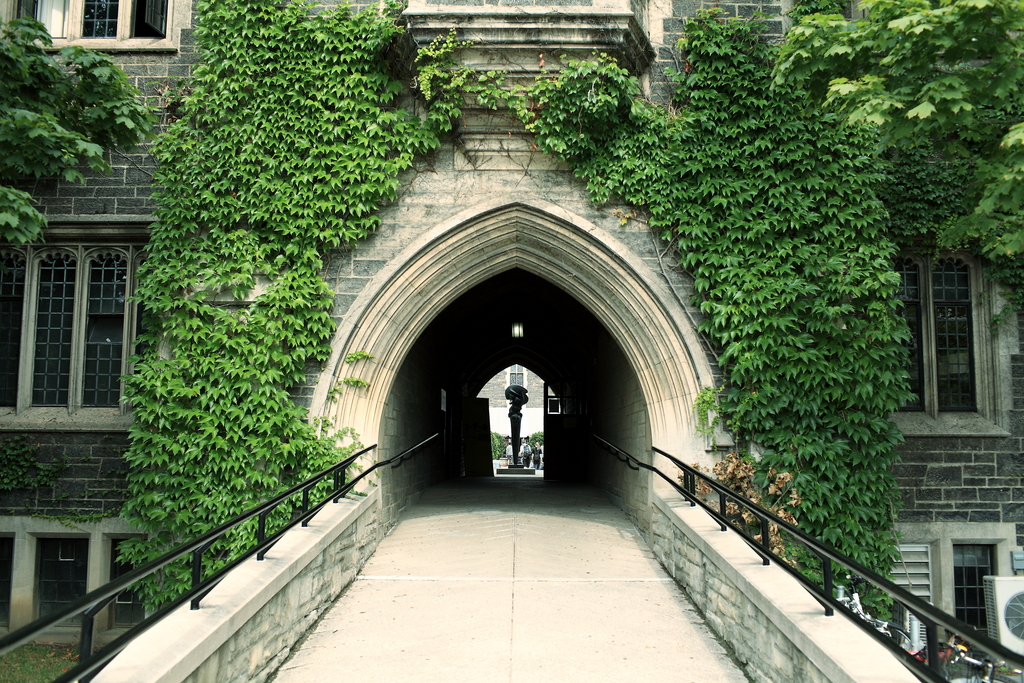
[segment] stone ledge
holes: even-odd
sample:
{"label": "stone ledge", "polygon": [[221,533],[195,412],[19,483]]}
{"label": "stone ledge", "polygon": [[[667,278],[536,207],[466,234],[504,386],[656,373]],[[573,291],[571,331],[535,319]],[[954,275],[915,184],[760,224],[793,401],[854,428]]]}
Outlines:
{"label": "stone ledge", "polygon": [[[736,533],[723,532],[707,513],[677,497],[666,499],[654,494],[653,503],[703,556],[703,566],[712,565],[717,574],[738,589],[737,595],[748,601],[768,619],[781,635],[832,683],[915,683],[918,679],[880,644],[842,616],[825,617],[819,603],[786,571],[775,565],[763,566],[761,560]],[[708,622],[718,627],[712,614],[719,606],[694,594],[706,590],[705,586],[688,586],[680,582],[708,614]],[[765,648],[760,652],[767,660],[753,665],[760,670],[772,669],[773,648]],[[672,575],[676,574],[671,558],[659,557]],[[729,633],[718,633],[727,641],[732,641]],[[739,628],[749,628],[750,624],[740,624]],[[669,546],[675,548],[675,540]]]}
{"label": "stone ledge", "polygon": [[[248,623],[308,567],[316,567],[316,560],[368,513],[373,514],[379,506],[379,491],[375,490],[360,500],[343,499],[339,504],[329,504],[314,517],[308,527],[295,527],[282,537],[261,563],[252,558],[233,571],[205,597],[200,610],[192,611],[185,604],[134,641],[94,678],[95,683],[177,683],[186,679],[208,661],[218,657],[220,649],[225,646],[232,650],[264,649],[260,643],[234,643],[231,638],[244,633]],[[293,623],[299,623],[305,614],[304,605],[289,605],[304,614],[274,615]],[[359,567],[338,566],[335,571],[351,573],[345,584],[353,579]],[[260,668],[272,665],[275,652]],[[326,605],[337,596],[323,596]],[[295,632],[292,644],[303,633]],[[232,680],[217,674],[216,680]]]}

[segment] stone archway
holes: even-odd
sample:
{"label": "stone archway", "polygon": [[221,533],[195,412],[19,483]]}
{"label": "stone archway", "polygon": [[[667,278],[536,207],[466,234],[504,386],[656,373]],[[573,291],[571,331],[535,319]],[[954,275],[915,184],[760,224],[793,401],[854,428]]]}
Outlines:
{"label": "stone archway", "polygon": [[[562,208],[543,201],[494,201],[469,208],[423,233],[385,266],[365,287],[341,322],[332,342],[332,357],[321,374],[311,404],[311,415],[331,417],[334,424],[352,427],[370,442],[380,431],[383,406],[397,373],[411,347],[434,318],[463,293],[487,279],[512,268],[522,269],[549,281],[576,299],[601,322],[620,346],[639,381],[647,405],[653,444],[704,458],[703,439],[693,431],[692,401],[701,387],[713,385],[712,371],[686,312],[661,278],[622,242],[590,222]],[[344,366],[344,354],[357,350],[369,351],[377,359],[360,367],[359,377],[370,384],[359,392],[344,391],[336,403],[328,397],[331,389],[349,369]]]}

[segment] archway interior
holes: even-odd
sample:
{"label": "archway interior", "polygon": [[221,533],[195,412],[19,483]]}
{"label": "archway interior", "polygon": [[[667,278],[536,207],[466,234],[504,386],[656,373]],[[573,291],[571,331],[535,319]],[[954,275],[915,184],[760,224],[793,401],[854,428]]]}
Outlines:
{"label": "archway interior", "polygon": [[[635,497],[638,508],[646,504],[646,484],[638,483],[637,476],[593,446],[593,433],[641,453],[649,446],[648,416],[638,378],[612,336],[586,308],[555,284],[521,269],[510,269],[483,281],[453,301],[429,325],[403,363],[389,397],[381,440],[413,441],[414,433],[401,434],[406,428],[422,433],[441,430],[445,433],[444,458],[433,465],[434,471],[419,480],[422,485],[458,476],[481,474],[466,459],[466,444],[475,438],[489,442],[489,430],[505,434],[509,423],[481,426],[471,415],[479,392],[496,374],[518,363],[544,379],[546,387],[530,388],[530,404],[544,407],[545,481],[592,482],[625,501]],[[513,337],[513,322],[522,324],[523,336]],[[438,386],[443,398],[437,411]]]}

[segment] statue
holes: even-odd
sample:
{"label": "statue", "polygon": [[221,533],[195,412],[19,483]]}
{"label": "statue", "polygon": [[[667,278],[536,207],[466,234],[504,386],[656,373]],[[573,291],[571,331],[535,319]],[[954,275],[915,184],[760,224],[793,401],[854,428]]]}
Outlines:
{"label": "statue", "polygon": [[511,430],[511,440],[513,447],[513,466],[517,467],[521,467],[520,456],[521,445],[520,440],[520,432],[522,416],[521,407],[528,402],[528,393],[526,388],[519,385],[514,384],[507,387],[505,391],[505,396],[506,400],[510,401],[509,415]]}

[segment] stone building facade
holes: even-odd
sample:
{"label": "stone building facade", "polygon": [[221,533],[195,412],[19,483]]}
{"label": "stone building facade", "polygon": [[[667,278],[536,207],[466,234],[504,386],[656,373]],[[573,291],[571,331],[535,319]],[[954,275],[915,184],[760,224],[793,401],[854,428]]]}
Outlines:
{"label": "stone building facade", "polygon": [[[694,429],[690,407],[698,390],[721,382],[713,351],[695,330],[701,315],[691,300],[692,284],[644,224],[620,221],[613,206],[594,207],[580,181],[534,148],[527,134],[508,119],[469,109],[456,138],[402,177],[402,191],[381,212],[382,228],[355,249],[329,254],[323,276],[335,293],[333,357],[325,368],[310,368],[307,385],[294,388],[297,403],[356,430],[386,458],[442,424],[450,436],[459,433],[465,399],[479,396],[504,409],[501,383],[514,364],[541,381],[529,389],[543,407],[549,477],[572,478],[581,472],[608,491],[645,535],[650,531],[649,501],[655,482],[594,458],[587,436],[595,432],[632,452],[649,454],[652,445],[707,464],[717,457]],[[67,313],[72,337],[68,389],[58,397],[37,397],[34,360],[43,317],[39,282],[63,276],[68,306],[80,311],[88,279],[110,267],[130,293],[152,221],[154,160],[143,149],[131,154],[112,152],[112,174],[90,174],[83,185],[48,179],[24,183],[50,221],[43,244],[18,249],[0,244],[0,259],[23,266],[26,284],[7,320],[18,322],[21,343],[13,372],[16,388],[0,407],[0,435],[25,435],[44,460],[68,466],[53,486],[0,493],[0,629],[22,626],[54,603],[43,595],[54,562],[76,565],[72,593],[99,586],[119,570],[112,558],[117,541],[134,534],[116,515],[125,488],[120,457],[132,415],[115,394],[88,398],[89,324],[86,313]],[[954,589],[979,571],[1010,575],[1010,552],[1024,545],[1024,418],[1024,354],[1016,318],[989,332],[1002,300],[997,287],[983,277],[984,264],[960,253],[912,258],[921,287],[912,300],[919,311],[919,409],[894,416],[906,437],[896,469],[904,504],[898,519],[906,560],[896,576],[948,611],[958,607]],[[410,40],[423,46],[453,26],[476,45],[462,56],[473,68],[503,68],[524,79],[558,65],[563,56],[610,52],[637,75],[651,100],[667,100],[667,68],[680,68],[674,46],[697,4],[688,0],[413,0],[403,15]],[[56,46],[77,43],[110,52],[150,103],[164,108],[167,94],[197,61],[191,38],[195,18],[190,0],[168,0],[162,30],[132,25],[150,0],[125,1],[109,37],[83,38],[85,0],[29,4],[23,0],[0,0],[0,19],[46,10]],[[346,352],[363,348],[377,357],[367,370],[370,388],[328,401]],[[545,338],[512,343],[499,297],[511,291],[527,294],[526,329],[545,329]],[[727,15],[769,14],[773,30],[782,34],[788,4],[716,3]],[[965,284],[954,300],[936,298],[934,285],[950,262]],[[400,510],[404,483],[383,481],[381,497],[387,509]],[[131,346],[137,317],[128,305],[120,322],[121,348]],[[952,408],[942,402],[954,375],[961,398]],[[129,372],[124,353],[107,375]],[[540,382],[547,384],[559,410],[550,411]],[[952,341],[948,312],[964,322]],[[447,461],[445,475],[458,474],[458,465]]]}

